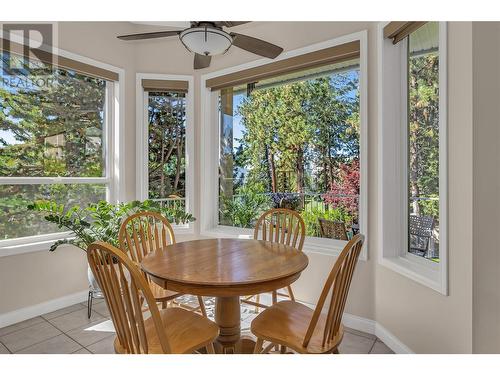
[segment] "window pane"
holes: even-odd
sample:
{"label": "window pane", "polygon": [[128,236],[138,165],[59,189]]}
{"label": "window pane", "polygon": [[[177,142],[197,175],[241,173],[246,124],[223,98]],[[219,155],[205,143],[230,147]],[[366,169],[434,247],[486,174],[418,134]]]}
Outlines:
{"label": "window pane", "polygon": [[408,162],[409,232],[409,252],[435,261],[439,261],[439,49],[439,30],[437,22],[430,22],[409,36],[408,45],[408,100]]}
{"label": "window pane", "polygon": [[[33,69],[25,65],[20,72],[14,73],[5,68],[0,71],[0,176],[18,176],[29,177],[52,176],[83,177],[102,177],[105,171],[103,142],[106,81],[61,69],[50,70],[46,68]],[[2,58],[7,58],[7,54],[2,54]]]}
{"label": "window pane", "polygon": [[[219,224],[252,228],[260,214],[267,209],[282,207],[298,211],[306,223],[308,236],[346,239],[358,230],[359,173],[359,92],[358,88],[359,62],[355,60],[331,66],[304,71],[243,86],[221,90],[219,104],[220,124],[219,203]],[[321,228],[319,219],[325,219]]]}
{"label": "window pane", "polygon": [[186,105],[185,93],[165,92],[150,92],[148,96],[148,114],[149,124],[148,129],[149,153],[148,157],[149,179],[149,198],[164,201],[179,208],[184,208],[186,185],[185,161]]}
{"label": "window pane", "polygon": [[53,200],[68,207],[75,205],[85,206],[93,202],[106,199],[106,186],[101,184],[52,184],[48,185],[0,185],[0,240],[66,231],[64,229],[60,229],[55,225],[44,220],[44,214],[36,213],[27,210],[27,205],[34,200]]}

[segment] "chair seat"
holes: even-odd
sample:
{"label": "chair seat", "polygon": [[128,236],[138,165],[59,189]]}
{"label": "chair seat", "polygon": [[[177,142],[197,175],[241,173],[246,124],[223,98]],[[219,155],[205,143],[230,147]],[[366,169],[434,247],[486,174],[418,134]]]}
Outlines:
{"label": "chair seat", "polygon": [[319,319],[314,332],[307,347],[303,347],[303,342],[313,315],[314,311],[306,306],[297,302],[291,301],[283,301],[275,304],[265,310],[252,321],[251,328],[252,333],[259,338],[278,344],[283,345],[300,353],[327,353],[332,351],[337,348],[341,341],[343,336],[343,325],[340,326],[338,334],[324,346],[322,345],[323,335],[326,319],[326,315],[322,314]]}
{"label": "chair seat", "polygon": [[157,302],[164,302],[172,300],[183,295],[184,294],[165,289],[157,284],[153,282],[149,282],[149,285],[151,290],[154,297]]}
{"label": "chair seat", "polygon": [[[179,308],[167,308],[160,311],[161,320],[165,331],[167,333],[171,348],[171,353],[175,354],[192,353],[197,349],[205,347],[214,341],[218,334],[219,330],[217,325],[208,319],[187,310]],[[148,354],[162,354],[164,353],[156,333],[156,329],[152,317],[145,321],[145,328],[148,344]],[[122,354],[127,353],[127,350],[121,346],[117,336],[114,342],[115,352]]]}

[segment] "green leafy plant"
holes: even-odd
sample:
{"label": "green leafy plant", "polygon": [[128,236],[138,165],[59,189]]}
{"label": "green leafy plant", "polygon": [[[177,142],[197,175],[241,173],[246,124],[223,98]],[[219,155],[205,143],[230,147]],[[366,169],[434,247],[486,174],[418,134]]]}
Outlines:
{"label": "green leafy plant", "polygon": [[339,221],[348,224],[352,222],[351,216],[342,208],[336,208],[334,209],[330,208],[326,209],[320,206],[318,207],[307,207],[312,203],[308,203],[305,209],[301,212],[301,216],[306,224],[306,235],[311,236],[319,237],[320,235],[319,218],[325,219],[333,221]]}
{"label": "green leafy plant", "polygon": [[170,222],[178,224],[191,222],[195,220],[193,216],[182,209],[176,207],[172,208],[163,206],[161,203],[151,200],[112,204],[105,201],[90,204],[83,208],[77,205],[66,207],[53,201],[41,200],[37,200],[28,205],[28,210],[45,213],[44,219],[55,224],[61,229],[66,228],[74,234],[74,238],[69,238],[56,241],[50,248],[50,251],[55,251],[61,244],[71,244],[80,248],[85,251],[92,242],[99,241],[107,242],[118,247],[118,233],[122,222],[124,218],[134,213],[142,211],[152,211],[160,213],[167,218]]}
{"label": "green leafy plant", "polygon": [[230,221],[232,225],[239,227],[247,228],[252,227],[254,222],[260,215],[264,211],[271,207],[271,199],[263,193],[263,186],[243,186],[237,190],[238,194],[232,197],[221,196],[221,211],[222,217]]}

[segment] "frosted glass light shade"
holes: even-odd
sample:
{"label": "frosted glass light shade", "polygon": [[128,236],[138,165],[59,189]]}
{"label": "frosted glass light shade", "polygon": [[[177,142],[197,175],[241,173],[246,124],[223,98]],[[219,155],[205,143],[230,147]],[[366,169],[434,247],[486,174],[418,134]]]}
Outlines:
{"label": "frosted glass light shade", "polygon": [[232,37],[227,33],[218,29],[210,27],[197,27],[184,30],[179,36],[181,41],[186,47],[190,51],[203,55],[211,56],[225,53],[232,44]]}

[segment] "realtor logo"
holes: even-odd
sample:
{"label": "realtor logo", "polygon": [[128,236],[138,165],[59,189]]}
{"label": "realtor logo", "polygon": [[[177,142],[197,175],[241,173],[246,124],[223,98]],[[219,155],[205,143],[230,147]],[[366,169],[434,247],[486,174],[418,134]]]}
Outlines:
{"label": "realtor logo", "polygon": [[54,47],[54,25],[50,23],[5,23],[1,25],[2,37],[2,44],[1,48],[2,56],[2,67],[4,71],[14,75],[19,73],[28,69],[34,74],[37,70],[42,70],[46,74],[48,69],[50,72],[54,63],[54,55],[52,51]]}

